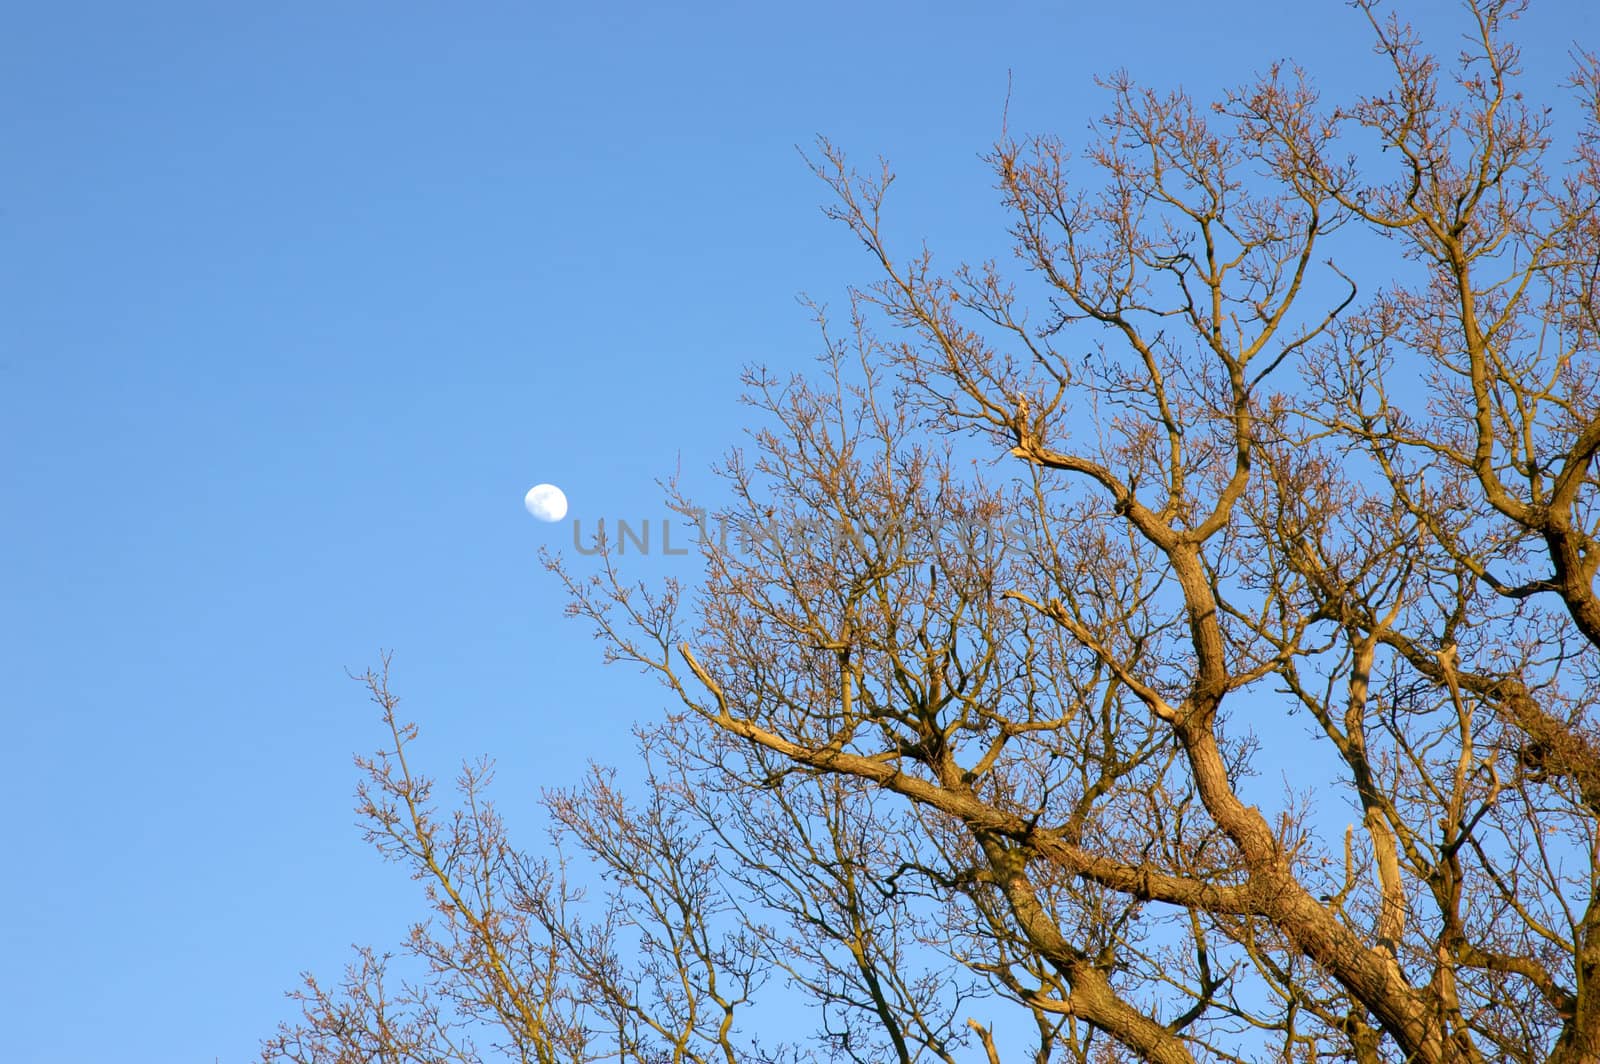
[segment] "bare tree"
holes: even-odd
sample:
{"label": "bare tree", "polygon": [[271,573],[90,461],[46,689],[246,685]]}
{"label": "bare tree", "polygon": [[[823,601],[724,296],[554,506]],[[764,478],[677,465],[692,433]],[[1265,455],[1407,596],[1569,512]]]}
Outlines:
{"label": "bare tree", "polygon": [[[1600,451],[1600,59],[1579,51],[1571,84],[1579,124],[1557,149],[1550,108],[1520,92],[1514,1],[1475,0],[1462,53],[1437,60],[1408,27],[1360,0],[1391,76],[1380,92],[1331,107],[1297,68],[1279,67],[1208,106],[1110,78],[1111,108],[1077,159],[1055,138],[1002,139],[989,157],[1010,215],[1019,273],[989,263],[939,271],[928,252],[899,256],[881,235],[888,169],[863,176],[826,142],[815,160],[840,220],[871,251],[881,278],[855,293],[842,337],[821,316],[826,353],[811,377],[748,376],[755,444],[721,468],[731,502],[713,516],[736,537],[703,536],[704,586],[630,586],[610,565],[585,575],[550,561],[615,658],[645,665],[675,693],[682,712],[641,736],[652,768],[643,804],[629,805],[605,774],[549,802],[561,846],[542,863],[513,850],[469,772],[459,813],[440,815],[404,757],[411,736],[381,675],[369,678],[394,740],[368,770],[364,809],[375,841],[428,882],[437,915],[407,943],[426,970],[390,992],[383,958],[363,954],[339,992],[307,983],[303,1019],[267,1045],[268,1060],[785,1060],[820,1052],[843,1059],[1455,1062],[1600,1060],[1600,600],[1596,453]],[[814,1006],[819,1041],[757,1039],[763,989]],[[567,877],[581,867],[605,870],[610,892],[583,902]]]}

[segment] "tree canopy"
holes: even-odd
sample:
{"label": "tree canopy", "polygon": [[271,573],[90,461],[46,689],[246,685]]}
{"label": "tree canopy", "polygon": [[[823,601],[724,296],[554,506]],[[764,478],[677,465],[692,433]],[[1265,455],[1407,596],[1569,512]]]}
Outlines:
{"label": "tree canopy", "polygon": [[[753,440],[719,469],[727,502],[708,513],[670,484],[671,505],[702,530],[703,580],[630,584],[616,557],[548,562],[613,658],[642,666],[667,686],[676,708],[641,731],[649,785],[637,795],[604,772],[546,799],[558,846],[519,848],[486,798],[487,765],[468,766],[450,803],[412,761],[415,736],[381,670],[366,677],[390,731],[386,749],[365,762],[361,809],[371,840],[425,883],[432,908],[395,957],[364,951],[336,985],[307,980],[300,1017],[265,1044],[269,1061],[857,1061],[1600,1061],[1600,505],[1600,372],[1600,58],[1577,52],[1567,99],[1525,98],[1513,30],[1520,3],[1474,0],[1460,54],[1437,57],[1406,24],[1359,0],[1391,77],[1367,96],[1326,102],[1303,70],[1284,64],[1209,104],[1109,77],[1109,107],[1079,154],[1054,136],[1002,137],[989,154],[1016,259],[943,268],[927,250],[890,247],[882,223],[892,173],[859,170],[825,141],[812,161],[834,196],[829,214],[861,241],[878,273],[837,320],[818,310],[824,353],[811,374],[747,373]],[[804,1009],[810,1039],[772,1028],[773,1009]]]}

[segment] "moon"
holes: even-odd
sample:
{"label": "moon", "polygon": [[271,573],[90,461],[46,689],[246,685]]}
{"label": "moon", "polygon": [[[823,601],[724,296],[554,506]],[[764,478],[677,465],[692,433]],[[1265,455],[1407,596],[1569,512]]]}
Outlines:
{"label": "moon", "polygon": [[564,517],[568,509],[568,500],[563,491],[553,484],[541,483],[528,490],[524,498],[525,509],[536,519],[546,522],[556,522]]}

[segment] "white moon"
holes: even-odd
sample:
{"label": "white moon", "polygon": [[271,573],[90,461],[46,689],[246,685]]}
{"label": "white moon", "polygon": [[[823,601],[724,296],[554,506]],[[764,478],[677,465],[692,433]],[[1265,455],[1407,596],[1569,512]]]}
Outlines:
{"label": "white moon", "polygon": [[568,501],[563,491],[557,486],[545,483],[536,485],[527,491],[524,500],[524,504],[529,513],[538,520],[555,523],[564,517],[568,509]]}

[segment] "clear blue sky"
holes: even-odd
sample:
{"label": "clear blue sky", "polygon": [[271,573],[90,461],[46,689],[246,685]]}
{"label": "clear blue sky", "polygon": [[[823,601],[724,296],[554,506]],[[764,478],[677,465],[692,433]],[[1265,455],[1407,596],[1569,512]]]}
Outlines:
{"label": "clear blue sky", "polygon": [[[395,647],[399,683],[439,770],[480,751],[500,757],[503,802],[522,817],[538,787],[573,782],[584,759],[629,760],[628,724],[660,709],[657,689],[625,670],[606,670],[535,557],[570,527],[537,525],[521,510],[521,492],[539,480],[564,486],[578,518],[660,513],[652,480],[682,464],[699,471],[738,438],[737,369],[748,361],[801,369],[817,348],[796,293],[839,302],[844,283],[870,279],[870,263],[816,208],[825,196],[794,150],[824,132],[864,159],[885,152],[902,175],[895,231],[961,252],[1002,252],[990,182],[976,156],[997,134],[1010,69],[1013,130],[1078,134],[1101,101],[1090,78],[1121,66],[1154,83],[1211,92],[1286,54],[1346,80],[1371,67],[1360,19],[1341,4],[1266,2],[792,4],[283,3],[64,3],[8,4],[0,28],[0,782],[7,827],[0,890],[0,1004],[7,1061],[242,1061],[288,1008],[280,996],[303,967],[333,974],[352,942],[392,943],[416,908],[414,886],[362,847],[353,825],[351,752],[376,745],[373,714],[344,674]],[[1531,66],[1551,85],[1571,41],[1600,44],[1600,23],[1589,0],[1540,3],[1527,24]]]}

